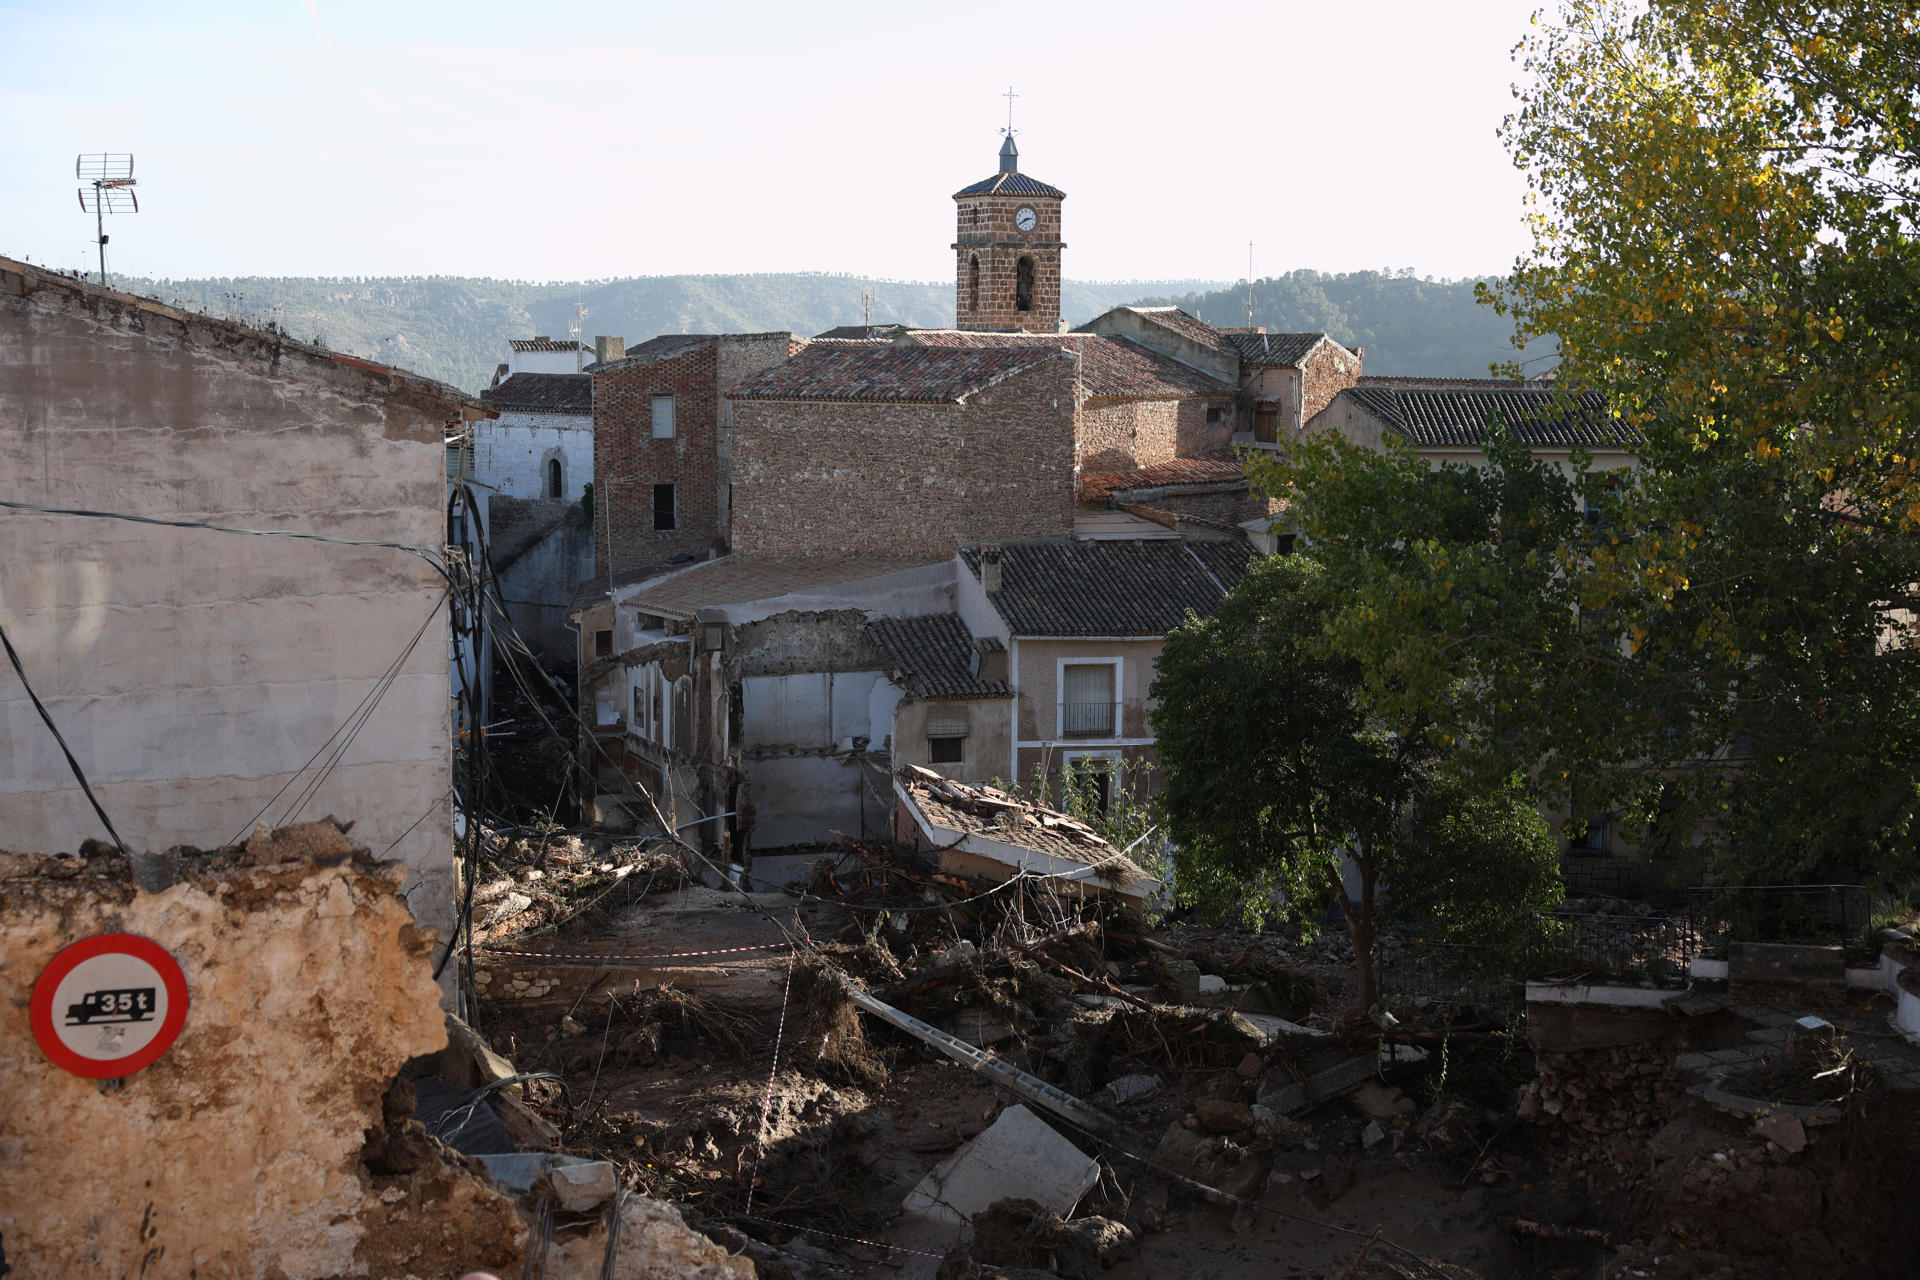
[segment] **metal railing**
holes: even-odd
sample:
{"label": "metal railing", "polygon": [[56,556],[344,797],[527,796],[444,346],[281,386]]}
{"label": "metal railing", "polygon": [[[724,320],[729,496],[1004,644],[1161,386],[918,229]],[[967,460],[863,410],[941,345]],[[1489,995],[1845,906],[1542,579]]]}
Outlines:
{"label": "metal railing", "polygon": [[1116,736],[1120,720],[1121,704],[1112,701],[1090,702],[1063,702],[1059,703],[1059,720],[1062,736],[1068,738],[1108,738]]}
{"label": "metal railing", "polygon": [[1818,884],[1814,885],[1710,886],[1689,890],[1686,908],[1699,936],[1702,954],[1724,959],[1732,942],[1750,942],[1842,947],[1850,963],[1872,964],[1876,948],[1867,933],[1872,909],[1871,893],[1865,886],[1849,884]]}

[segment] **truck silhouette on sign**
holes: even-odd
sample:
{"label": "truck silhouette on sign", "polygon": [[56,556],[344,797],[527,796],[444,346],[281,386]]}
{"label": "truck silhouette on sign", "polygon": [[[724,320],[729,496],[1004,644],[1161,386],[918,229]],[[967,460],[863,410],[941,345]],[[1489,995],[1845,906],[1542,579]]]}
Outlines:
{"label": "truck silhouette on sign", "polygon": [[157,1006],[157,989],[153,987],[99,990],[86,993],[81,1000],[67,1007],[66,1026],[81,1026],[106,1023],[134,1023],[152,1020]]}

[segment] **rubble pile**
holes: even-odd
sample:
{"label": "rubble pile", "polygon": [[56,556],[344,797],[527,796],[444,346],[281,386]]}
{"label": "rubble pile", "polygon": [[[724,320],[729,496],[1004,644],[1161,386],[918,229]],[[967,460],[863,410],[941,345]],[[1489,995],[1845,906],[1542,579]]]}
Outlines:
{"label": "rubble pile", "polygon": [[501,828],[482,831],[481,850],[472,906],[474,939],[478,942],[497,943],[567,926],[577,929],[603,922],[649,894],[669,892],[692,882],[683,862],[661,843],[619,840],[597,833],[582,834],[555,828]]}
{"label": "rubble pile", "polygon": [[1518,1116],[1546,1128],[1572,1132],[1584,1137],[1579,1149],[1586,1159],[1603,1159],[1623,1169],[1635,1162],[1635,1151],[1671,1116],[1686,1083],[1673,1065],[1676,1048],[1671,1040],[1654,1040],[1574,1052],[1543,1052],[1536,1055],[1537,1074],[1521,1097]]}

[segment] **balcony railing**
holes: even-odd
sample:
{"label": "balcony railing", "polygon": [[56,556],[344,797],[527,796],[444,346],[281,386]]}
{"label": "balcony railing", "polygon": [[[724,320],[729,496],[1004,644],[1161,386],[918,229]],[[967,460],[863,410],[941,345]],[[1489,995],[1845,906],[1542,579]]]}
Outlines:
{"label": "balcony railing", "polygon": [[1061,732],[1064,738],[1110,738],[1116,736],[1119,719],[1119,704],[1111,701],[1095,702],[1063,702],[1059,704]]}

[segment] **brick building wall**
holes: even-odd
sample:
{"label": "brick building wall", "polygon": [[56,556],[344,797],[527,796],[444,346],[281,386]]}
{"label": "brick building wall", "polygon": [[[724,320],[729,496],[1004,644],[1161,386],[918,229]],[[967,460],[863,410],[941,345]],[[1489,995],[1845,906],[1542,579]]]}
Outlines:
{"label": "brick building wall", "polygon": [[[714,550],[723,536],[718,499],[718,404],[715,343],[705,343],[676,355],[618,367],[594,374],[596,507],[595,574],[622,573],[688,553]],[[653,397],[673,395],[675,424],[673,438],[655,439],[652,433]],[[656,529],[655,485],[674,485],[674,529]]]}
{"label": "brick building wall", "polygon": [[[958,197],[956,249],[956,327],[961,329],[1018,330],[1040,333],[1058,332],[1061,303],[1061,201],[1055,197],[994,195]],[[1014,307],[1020,257],[1031,257],[1035,271],[1032,309],[1022,312]],[[1038,220],[1032,232],[1020,232],[1014,218],[1022,207],[1034,209]],[[977,291],[973,282],[973,263],[978,260],[979,280]]]}
{"label": "brick building wall", "polygon": [[947,556],[965,541],[1063,537],[1071,534],[1074,502],[1074,365],[1065,355],[1043,361],[970,396],[963,403],[743,401],[735,402],[733,549],[740,554]]}
{"label": "brick building wall", "polygon": [[[618,574],[685,555],[725,549],[729,539],[728,495],[731,482],[733,409],[725,394],[747,377],[783,361],[800,348],[789,333],[719,335],[692,348],[654,360],[633,362],[595,374],[595,574],[608,573],[609,537],[612,545],[612,571]],[[653,399],[661,394],[674,396],[674,435],[664,440],[653,436]],[[673,485],[673,529],[658,529],[655,486]]]}

